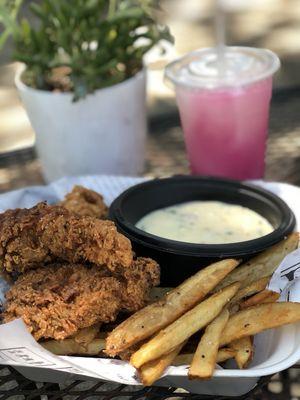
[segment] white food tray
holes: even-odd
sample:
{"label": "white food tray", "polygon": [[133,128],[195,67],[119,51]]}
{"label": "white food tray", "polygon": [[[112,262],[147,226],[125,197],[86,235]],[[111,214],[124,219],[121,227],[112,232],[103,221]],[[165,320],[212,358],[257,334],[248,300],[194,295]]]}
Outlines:
{"label": "white food tray", "polygon": [[[50,382],[60,382],[71,376],[75,378],[96,379],[118,382],[131,385],[139,384],[135,374],[134,368],[124,361],[83,357],[61,357],[52,355],[38,345],[27,331],[22,321],[18,320],[8,324],[0,326],[0,364],[15,366],[27,378],[37,381]],[[179,367],[168,367],[164,377],[157,382],[157,386],[171,386],[183,388],[194,393],[215,395],[238,396],[246,393],[254,387],[260,377],[274,374],[290,367],[300,359],[300,323],[261,333],[255,337],[255,356],[249,367],[243,370],[233,369],[217,369],[212,379],[208,381],[189,381],[187,377],[187,368],[183,366]],[[132,185],[141,182],[144,178],[113,177],[105,176],[90,176],[75,178],[65,178],[46,186],[26,188],[0,195],[0,212],[10,208],[29,207],[43,200],[53,203],[62,198],[66,192],[70,191],[74,184],[81,184],[103,194],[106,202],[110,204],[112,200],[124,190]],[[273,192],[286,201],[296,215],[296,219],[300,222],[300,188],[287,184],[256,181],[255,183]],[[5,283],[0,280],[0,300],[6,288]]]}

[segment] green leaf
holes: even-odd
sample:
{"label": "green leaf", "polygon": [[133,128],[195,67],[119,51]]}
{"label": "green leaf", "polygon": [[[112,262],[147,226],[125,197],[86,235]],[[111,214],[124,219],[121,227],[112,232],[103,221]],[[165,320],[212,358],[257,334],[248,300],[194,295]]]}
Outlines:
{"label": "green leaf", "polygon": [[134,6],[124,9],[120,9],[113,14],[112,16],[108,16],[108,20],[112,23],[118,22],[120,20],[139,19],[145,17],[146,15],[144,11],[141,7],[135,6]]}
{"label": "green leaf", "polygon": [[38,17],[46,21],[47,19],[47,14],[45,13],[45,9],[38,4],[36,3],[31,3],[30,5],[30,9],[33,13],[34,14]]}
{"label": "green leaf", "polygon": [[[66,87],[74,92],[74,99],[77,100],[98,89],[118,83],[134,75],[143,67],[143,55],[162,39],[172,40],[169,30],[156,22],[154,9],[158,9],[158,0],[41,0],[30,2],[30,10],[34,14],[36,22],[33,26],[26,20],[19,21],[17,17],[16,8],[4,9],[3,14],[0,3],[0,21],[5,28],[0,40],[0,46],[12,33],[15,47],[13,58],[25,63],[29,72],[28,81],[32,86],[45,90],[52,90],[56,88],[56,82],[48,79],[55,68],[64,67],[70,68],[70,74],[71,84],[66,86],[60,85],[59,88]],[[139,38],[147,38],[147,43],[142,46],[136,46]],[[8,0],[19,5],[22,0]]]}
{"label": "green leaf", "polygon": [[10,35],[10,34],[9,30],[6,30],[1,34],[0,39],[0,48],[1,50],[4,46],[7,40]]}

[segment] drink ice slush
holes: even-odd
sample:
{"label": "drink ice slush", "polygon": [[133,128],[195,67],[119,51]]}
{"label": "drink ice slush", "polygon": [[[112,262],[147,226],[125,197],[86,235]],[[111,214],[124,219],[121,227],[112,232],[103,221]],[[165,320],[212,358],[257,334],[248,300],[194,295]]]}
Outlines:
{"label": "drink ice slush", "polygon": [[195,174],[217,176],[239,179],[255,179],[264,177],[265,155],[268,127],[270,102],[272,93],[272,76],[279,66],[279,61],[276,55],[266,50],[245,48],[227,47],[224,57],[226,64],[220,77],[220,71],[217,67],[217,54],[215,49],[206,49],[193,53],[186,59],[180,59],[180,65],[176,62],[167,67],[166,75],[176,83],[176,94],[191,171]]}

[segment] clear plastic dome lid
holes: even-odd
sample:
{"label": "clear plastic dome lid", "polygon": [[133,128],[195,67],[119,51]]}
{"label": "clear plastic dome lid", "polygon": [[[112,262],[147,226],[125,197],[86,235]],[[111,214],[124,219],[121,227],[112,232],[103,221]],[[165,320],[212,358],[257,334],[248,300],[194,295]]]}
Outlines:
{"label": "clear plastic dome lid", "polygon": [[224,47],[223,53],[218,53],[216,48],[206,48],[189,53],[181,58],[172,62],[166,67],[165,74],[166,80],[172,84],[186,86],[192,88],[206,88],[211,89],[219,87],[236,86],[245,85],[268,77],[275,73],[280,67],[280,61],[276,54],[269,50],[263,49],[243,47]]}

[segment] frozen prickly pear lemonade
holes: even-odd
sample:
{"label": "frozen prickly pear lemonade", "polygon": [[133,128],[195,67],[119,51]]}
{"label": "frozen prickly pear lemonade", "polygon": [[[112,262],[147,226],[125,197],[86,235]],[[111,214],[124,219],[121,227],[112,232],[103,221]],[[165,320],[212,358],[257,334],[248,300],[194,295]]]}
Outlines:
{"label": "frozen prickly pear lemonade", "polygon": [[277,56],[269,50],[244,47],[230,47],[224,46],[221,57],[218,47],[203,49],[190,53],[168,65],[166,69],[166,78],[175,85],[176,97],[185,138],[186,148],[192,174],[228,177],[236,179],[257,179],[263,177],[265,168],[265,156],[268,128],[273,75],[279,68],[280,62]]}

